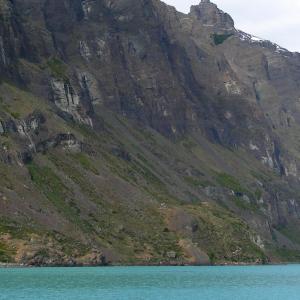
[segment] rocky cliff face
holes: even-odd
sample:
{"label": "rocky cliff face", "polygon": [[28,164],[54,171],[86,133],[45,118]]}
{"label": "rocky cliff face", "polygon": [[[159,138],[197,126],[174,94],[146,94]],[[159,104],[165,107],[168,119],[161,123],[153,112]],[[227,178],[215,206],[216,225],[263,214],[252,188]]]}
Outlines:
{"label": "rocky cliff face", "polygon": [[0,199],[0,260],[33,264],[184,263],[260,262],[286,260],[299,260],[300,250],[299,166],[300,92],[300,54],[290,52],[277,45],[237,30],[231,17],[209,1],[203,1],[185,15],[157,0],[89,0],[43,1],[0,0],[0,68],[1,84],[0,122],[1,160]]}

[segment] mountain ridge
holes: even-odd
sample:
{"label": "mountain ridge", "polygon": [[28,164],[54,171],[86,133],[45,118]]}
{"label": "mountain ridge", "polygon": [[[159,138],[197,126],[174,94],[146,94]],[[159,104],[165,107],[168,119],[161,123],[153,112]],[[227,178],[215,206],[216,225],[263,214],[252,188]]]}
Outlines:
{"label": "mountain ridge", "polygon": [[300,54],[289,52],[268,41],[258,41],[251,36],[235,29],[233,19],[208,1],[192,8],[190,14],[185,15],[157,0],[137,0],[15,1],[1,0],[0,5],[0,54],[1,74],[0,132],[1,136],[0,227],[0,260],[33,265],[174,264],[259,263],[299,260],[300,250],[298,235],[300,229],[299,188],[300,64]]}

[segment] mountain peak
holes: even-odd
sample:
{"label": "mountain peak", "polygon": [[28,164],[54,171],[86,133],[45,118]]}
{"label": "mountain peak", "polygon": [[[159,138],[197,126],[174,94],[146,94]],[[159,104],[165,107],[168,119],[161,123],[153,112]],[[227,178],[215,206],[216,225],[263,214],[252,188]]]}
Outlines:
{"label": "mountain peak", "polygon": [[216,4],[213,3],[208,0],[201,0],[201,2],[197,5],[192,6],[190,11],[190,15],[196,18],[205,26],[213,27],[215,31],[220,31],[220,30],[224,31],[233,30],[234,28],[234,22],[230,15],[224,12],[218,8]]}

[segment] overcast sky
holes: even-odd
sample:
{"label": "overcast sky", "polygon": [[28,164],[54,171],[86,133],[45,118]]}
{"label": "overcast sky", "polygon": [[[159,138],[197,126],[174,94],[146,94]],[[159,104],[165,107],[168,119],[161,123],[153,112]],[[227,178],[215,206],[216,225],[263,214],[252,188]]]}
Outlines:
{"label": "overcast sky", "polygon": [[[252,34],[262,38],[270,40],[291,51],[296,51],[300,52],[300,0],[253,0],[249,1],[243,0],[210,0],[217,4],[219,8],[231,15],[235,21],[236,28]],[[184,12],[188,12],[191,5],[199,4],[200,0],[163,0],[164,2],[174,6],[180,11]]]}

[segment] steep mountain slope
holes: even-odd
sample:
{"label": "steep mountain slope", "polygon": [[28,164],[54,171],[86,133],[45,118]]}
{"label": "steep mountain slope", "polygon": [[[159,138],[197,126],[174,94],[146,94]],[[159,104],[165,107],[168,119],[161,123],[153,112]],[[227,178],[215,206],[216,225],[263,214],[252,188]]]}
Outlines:
{"label": "steep mountain slope", "polygon": [[192,8],[187,16],[157,0],[0,0],[0,60],[1,68],[0,139],[1,143],[0,158],[0,261],[40,265],[71,264],[177,264],[188,263],[199,264],[232,262],[261,263],[269,261],[300,261],[299,159],[300,130],[300,53],[291,53],[268,41],[261,40],[235,29],[233,19],[207,0]]}

